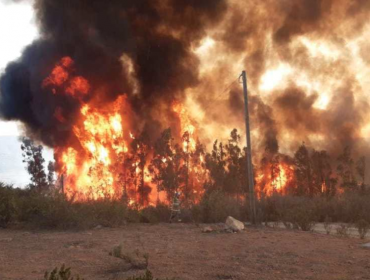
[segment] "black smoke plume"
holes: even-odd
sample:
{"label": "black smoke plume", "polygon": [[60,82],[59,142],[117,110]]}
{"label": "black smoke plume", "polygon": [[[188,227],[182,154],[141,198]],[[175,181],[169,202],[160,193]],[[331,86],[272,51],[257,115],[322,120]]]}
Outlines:
{"label": "black smoke plume", "polygon": [[[50,146],[60,146],[69,138],[74,119],[81,106],[80,102],[67,96],[59,96],[51,94],[50,90],[41,88],[43,79],[47,77],[55,65],[62,57],[69,56],[74,60],[75,73],[84,77],[91,83],[91,90],[87,99],[98,99],[101,104],[114,100],[119,95],[127,93],[137,115],[137,126],[158,127],[158,122],[151,117],[150,112],[152,108],[163,102],[170,104],[173,100],[182,98],[186,89],[198,85],[198,71],[199,61],[191,50],[192,45],[197,43],[203,37],[208,26],[213,25],[221,20],[227,8],[226,0],[168,0],[164,1],[126,0],[101,1],[97,0],[36,0],[35,7],[37,14],[37,21],[41,34],[40,38],[27,47],[20,59],[9,64],[0,79],[0,109],[1,117],[6,120],[18,120],[25,124],[27,132]],[[123,54],[129,57],[133,64],[136,79],[139,85],[139,94],[133,94],[134,88],[129,78],[128,70],[122,61]],[[55,117],[55,109],[60,107],[67,122],[62,125]]]}

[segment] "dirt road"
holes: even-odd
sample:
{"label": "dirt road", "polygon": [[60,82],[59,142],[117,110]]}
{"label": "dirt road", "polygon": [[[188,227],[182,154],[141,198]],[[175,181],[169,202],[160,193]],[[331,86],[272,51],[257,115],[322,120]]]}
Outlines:
{"label": "dirt road", "polygon": [[101,279],[124,279],[135,274],[142,274],[143,271],[127,270],[122,260],[109,256],[109,252],[115,245],[122,244],[124,249],[131,250],[138,249],[149,253],[149,268],[157,278],[174,277],[181,280],[194,279],[200,280],[217,279],[238,279],[242,280],[267,279],[322,279],[339,280],[370,279],[370,250],[359,246],[363,242],[358,239],[324,235],[315,233],[265,228],[249,228],[241,233],[201,233],[201,228],[194,225],[172,224],[147,225],[141,224],[132,224],[122,228],[104,228],[81,232],[56,232],[44,231],[30,232],[11,230],[0,230],[0,280],[17,279],[42,279],[44,272],[64,263],[86,280]]}

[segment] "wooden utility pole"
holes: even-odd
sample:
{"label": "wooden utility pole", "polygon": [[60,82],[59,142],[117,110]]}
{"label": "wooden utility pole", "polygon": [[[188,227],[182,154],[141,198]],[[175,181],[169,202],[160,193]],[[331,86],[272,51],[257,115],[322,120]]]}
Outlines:
{"label": "wooden utility pole", "polygon": [[254,183],[254,179],[252,161],[251,145],[250,132],[249,109],[248,111],[248,97],[247,80],[247,76],[245,71],[243,71],[241,75],[243,82],[244,99],[245,107],[245,113],[246,131],[247,153],[247,168],[249,188],[250,215],[252,224],[256,224],[256,209],[255,202]]}
{"label": "wooden utility pole", "polygon": [[64,174],[62,174],[61,177],[61,187],[62,193],[64,196]]}

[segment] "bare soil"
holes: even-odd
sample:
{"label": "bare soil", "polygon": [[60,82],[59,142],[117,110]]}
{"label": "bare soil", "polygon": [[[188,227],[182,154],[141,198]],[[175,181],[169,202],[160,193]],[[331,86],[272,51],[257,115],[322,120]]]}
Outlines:
{"label": "bare soil", "polygon": [[114,246],[121,244],[124,249],[131,250],[137,249],[149,253],[149,268],[155,277],[183,279],[241,279],[245,280],[264,279],[324,279],[337,280],[370,279],[370,250],[360,247],[365,241],[353,238],[344,238],[316,233],[280,229],[248,227],[243,233],[201,233],[202,227],[186,224],[161,224],[157,225],[131,224],[121,228],[103,228],[80,232],[63,232],[41,231],[30,232],[15,230],[0,230],[0,280],[15,279],[43,279],[44,272],[62,264],[70,266],[73,272],[78,274],[86,280],[101,279],[123,279],[136,274],[143,274],[144,271],[130,269],[124,261],[108,255]]}

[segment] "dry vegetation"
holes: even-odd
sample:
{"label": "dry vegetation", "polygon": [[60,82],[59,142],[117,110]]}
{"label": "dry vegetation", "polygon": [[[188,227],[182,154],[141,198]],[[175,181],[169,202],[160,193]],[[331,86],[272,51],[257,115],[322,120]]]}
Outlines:
{"label": "dry vegetation", "polygon": [[[59,229],[84,229],[99,226],[112,227],[121,226],[127,223],[150,223],[169,222],[170,210],[168,205],[162,204],[140,208],[130,207],[123,201],[114,201],[105,199],[83,202],[74,202],[57,193],[48,195],[44,195],[28,189],[15,189],[10,186],[0,185],[0,227]],[[326,230],[330,233],[332,223],[352,224],[358,228],[360,236],[364,237],[368,231],[370,220],[370,195],[367,191],[357,192],[352,191],[331,198],[317,197],[307,197],[274,195],[260,199],[258,203],[258,218],[260,223],[273,222],[282,222],[288,228],[294,228],[309,231],[315,223],[324,223]],[[182,222],[211,223],[224,222],[227,216],[232,216],[240,220],[247,221],[248,204],[242,200],[232,198],[222,192],[217,191],[204,194],[200,203],[182,209]],[[338,234],[345,235],[345,228],[339,230]]]}

